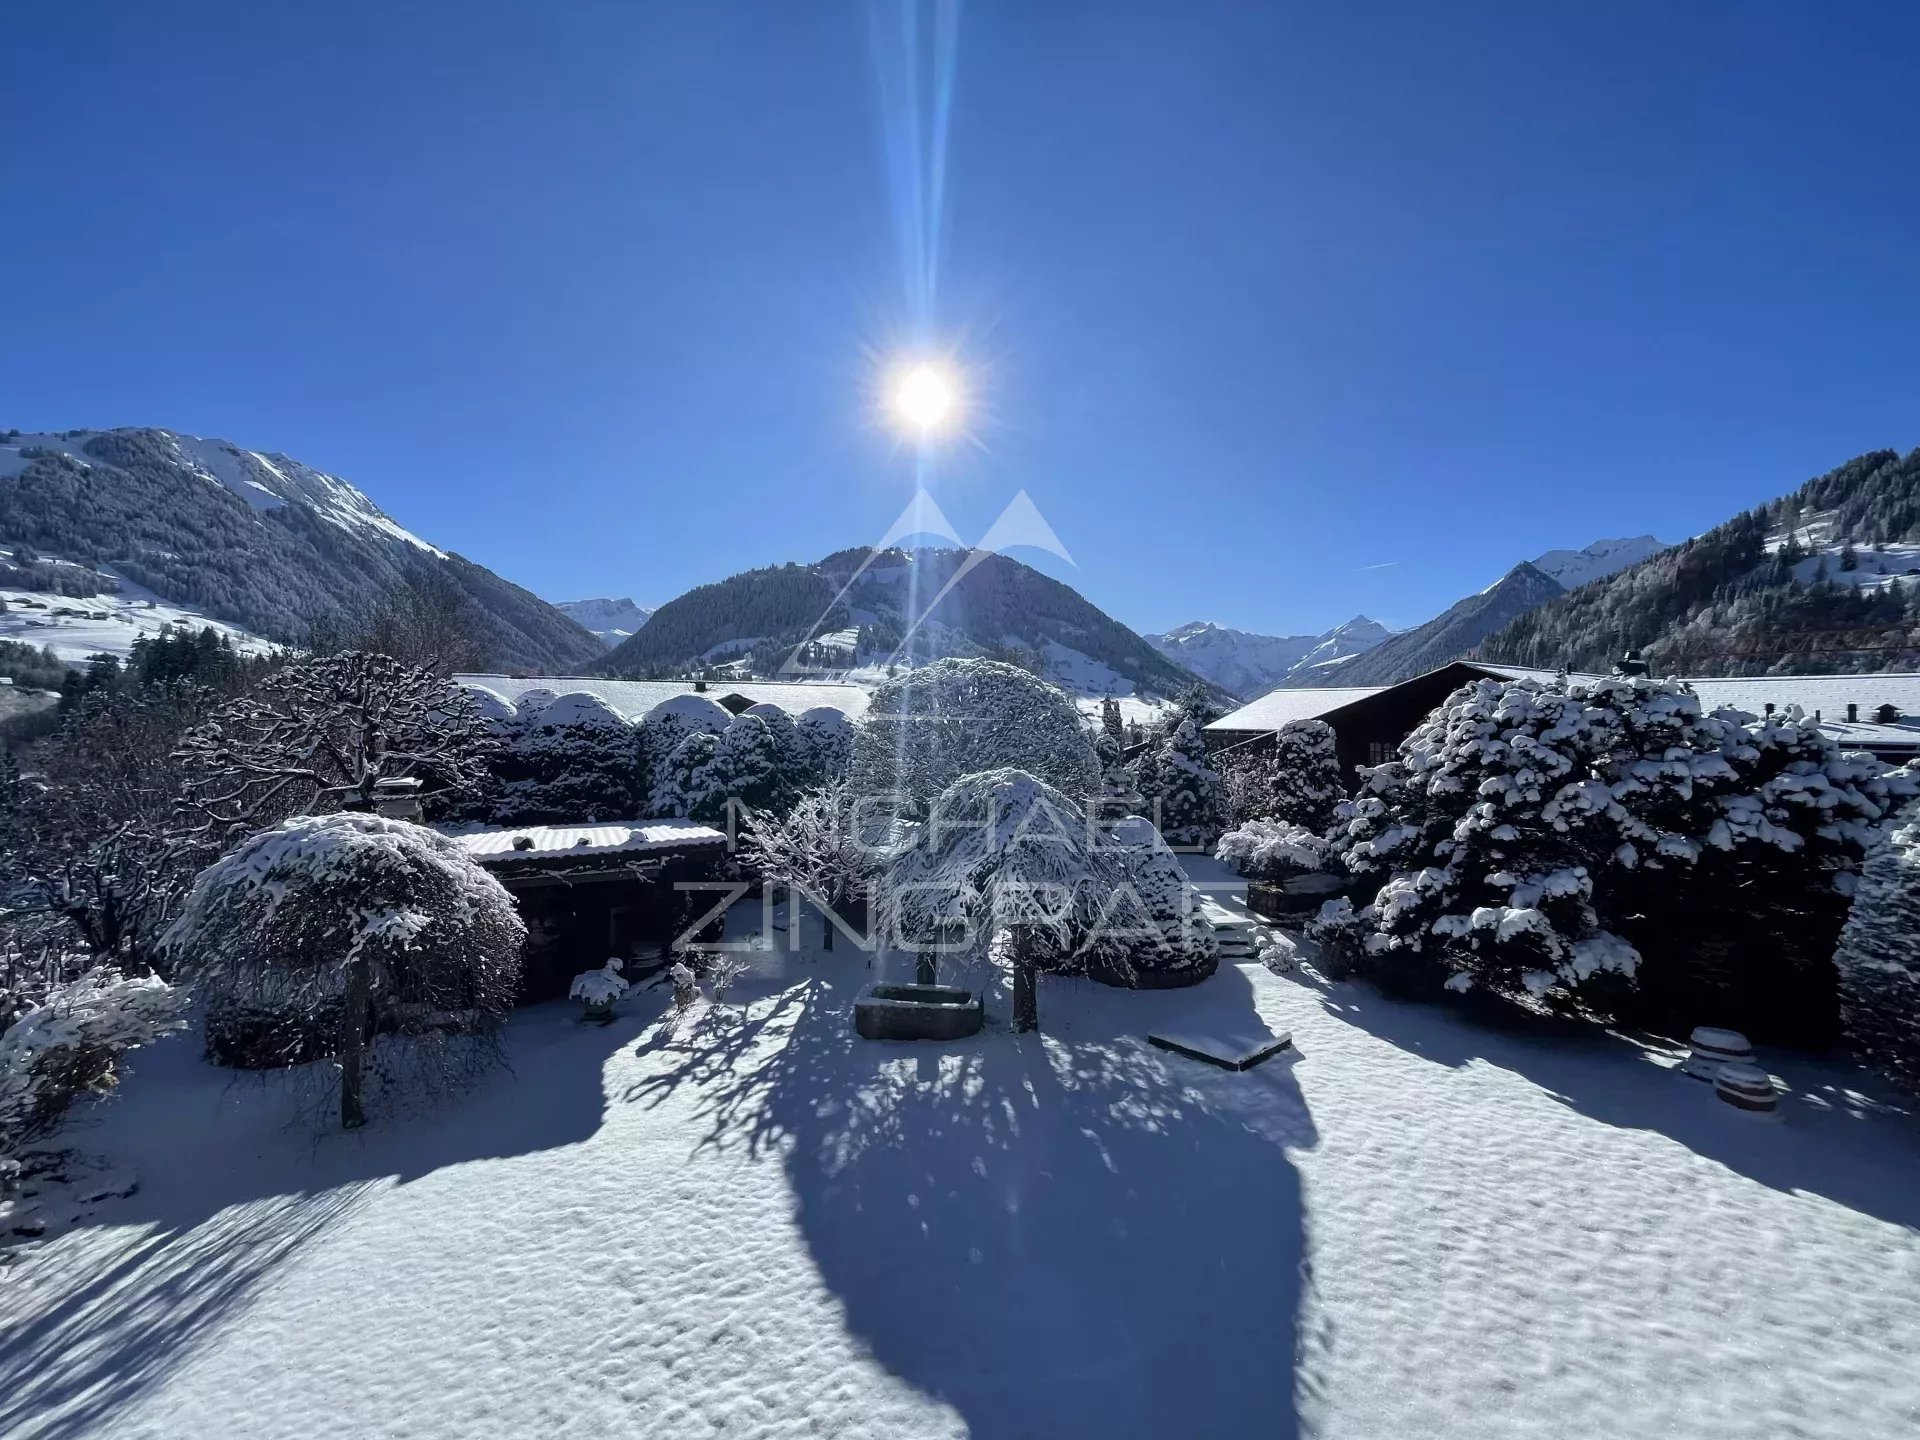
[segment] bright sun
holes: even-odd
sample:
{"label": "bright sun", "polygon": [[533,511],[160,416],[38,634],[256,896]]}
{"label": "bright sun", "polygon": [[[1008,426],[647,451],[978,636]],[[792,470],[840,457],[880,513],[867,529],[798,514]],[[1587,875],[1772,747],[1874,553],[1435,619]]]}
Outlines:
{"label": "bright sun", "polygon": [[891,403],[895,414],[906,426],[924,436],[933,434],[947,426],[956,414],[959,404],[958,388],[950,372],[932,363],[918,362],[901,371],[892,386]]}

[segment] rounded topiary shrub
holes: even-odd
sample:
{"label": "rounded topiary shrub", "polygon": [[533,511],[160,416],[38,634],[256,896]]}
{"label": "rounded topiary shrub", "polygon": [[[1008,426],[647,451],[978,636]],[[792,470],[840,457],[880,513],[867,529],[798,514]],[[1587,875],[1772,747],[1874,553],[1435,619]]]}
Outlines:
{"label": "rounded topiary shrub", "polygon": [[342,1063],[344,1123],[359,1124],[358,1073],[377,1036],[404,1042],[373,1053],[376,1074],[391,1080],[452,1083],[497,1053],[496,1031],[517,997],[525,930],[505,889],[455,842],[429,829],[374,814],[297,816],[248,838],[201,873],[165,942],[179,973],[197,992],[212,1058],[254,1066],[286,1066],[329,1057]]}

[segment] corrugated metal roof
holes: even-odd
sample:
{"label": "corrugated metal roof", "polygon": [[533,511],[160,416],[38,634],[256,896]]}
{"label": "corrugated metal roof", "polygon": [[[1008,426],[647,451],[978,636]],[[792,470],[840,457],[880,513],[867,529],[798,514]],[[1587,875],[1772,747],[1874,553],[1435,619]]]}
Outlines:
{"label": "corrugated metal roof", "polygon": [[1277,689],[1207,725],[1207,731],[1228,732],[1272,731],[1291,721],[1316,718],[1392,687],[1371,686],[1365,687],[1292,688]]}
{"label": "corrugated metal roof", "polygon": [[739,695],[751,703],[771,703],[796,718],[807,709],[822,707],[837,708],[856,720],[867,711],[870,691],[862,685],[838,682],[715,681],[698,693],[691,681],[612,680],[589,677],[512,677],[484,674],[455,674],[456,683],[488,689],[515,701],[528,690],[543,689],[558,695],[581,693],[600,697],[628,719],[638,718],[662,701],[681,695],[700,693],[718,702],[728,695]]}
{"label": "corrugated metal roof", "polygon": [[685,819],[654,820],[563,826],[449,828],[446,833],[481,864],[510,863],[561,856],[584,857],[724,845],[727,837],[717,829]]}

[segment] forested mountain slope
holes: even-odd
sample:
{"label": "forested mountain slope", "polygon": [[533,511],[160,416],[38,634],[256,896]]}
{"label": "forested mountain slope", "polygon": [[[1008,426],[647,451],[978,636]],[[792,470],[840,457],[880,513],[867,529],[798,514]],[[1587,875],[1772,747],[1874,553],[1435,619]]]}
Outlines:
{"label": "forested mountain slope", "polygon": [[1472,653],[1486,638],[1516,617],[1564,593],[1564,586],[1529,562],[1522,562],[1486,590],[1462,600],[1431,621],[1395,635],[1371,649],[1341,664],[1329,680],[1308,680],[1307,684],[1388,685],[1421,674]]}
{"label": "forested mountain slope", "polygon": [[1860,456],[1778,500],[1747,511],[1692,540],[1521,615],[1485,640],[1479,657],[1540,667],[1601,668],[1627,648],[1641,649],[1657,671],[1686,674],[1746,674],[1920,669],[1920,449],[1904,455],[1885,449]]}
{"label": "forested mountain slope", "polygon": [[351,484],[281,455],[246,451],[230,443],[141,428],[40,435],[0,432],[0,541],[114,575],[270,640],[299,645],[315,626],[347,624],[413,577],[451,580],[471,601],[493,664],[561,671],[597,663],[605,649],[597,639],[544,601],[477,564],[433,546],[401,527]]}
{"label": "forested mountain slope", "polygon": [[657,608],[644,627],[608,655],[605,666],[616,675],[645,676],[680,672],[690,665],[728,661],[758,674],[777,674],[797,644],[811,639],[807,660],[837,668],[886,662],[896,656],[918,662],[949,656],[991,656],[1018,662],[1079,693],[1173,695],[1198,679],[1067,586],[1001,554],[950,549],[889,550],[874,557],[865,549],[849,549],[810,565],[790,564],[745,572],[695,589]]}

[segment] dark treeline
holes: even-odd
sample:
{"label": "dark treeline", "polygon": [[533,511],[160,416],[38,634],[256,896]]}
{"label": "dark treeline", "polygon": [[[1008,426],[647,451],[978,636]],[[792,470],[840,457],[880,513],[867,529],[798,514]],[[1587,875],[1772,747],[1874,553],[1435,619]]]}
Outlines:
{"label": "dark treeline", "polygon": [[[1875,548],[1920,539],[1920,449],[1903,456],[1893,451],[1872,452],[1649,560],[1556,599],[1514,620],[1479,647],[1479,658],[1535,666],[1602,671],[1627,648],[1640,648],[1659,671],[1684,674],[1856,672],[1920,669],[1920,560]],[[1811,546],[1795,534],[1817,518],[1822,522]],[[1870,588],[1854,585],[1862,570],[1876,579]],[[1769,551],[1768,539],[1785,535],[1787,542]]]}

